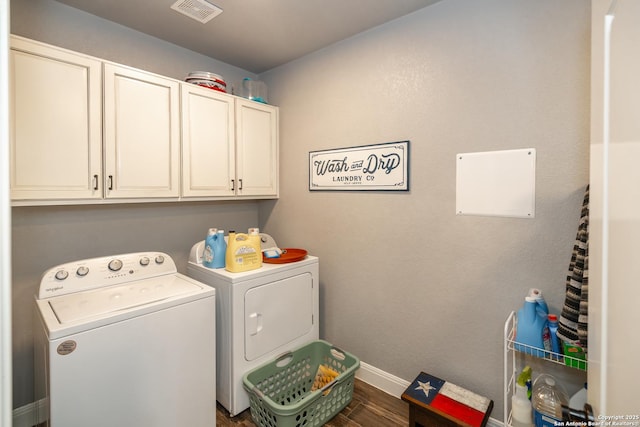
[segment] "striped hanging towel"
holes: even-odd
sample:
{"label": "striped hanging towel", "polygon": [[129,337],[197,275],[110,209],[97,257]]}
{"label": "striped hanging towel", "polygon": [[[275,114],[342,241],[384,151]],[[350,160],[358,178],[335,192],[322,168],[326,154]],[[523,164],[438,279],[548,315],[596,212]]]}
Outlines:
{"label": "striped hanging towel", "polygon": [[570,343],[580,345],[587,353],[588,306],[588,252],[589,230],[589,186],[587,185],[584,196],[578,230],[573,250],[566,282],[566,293],[565,302],[560,317],[557,335],[562,340]]}

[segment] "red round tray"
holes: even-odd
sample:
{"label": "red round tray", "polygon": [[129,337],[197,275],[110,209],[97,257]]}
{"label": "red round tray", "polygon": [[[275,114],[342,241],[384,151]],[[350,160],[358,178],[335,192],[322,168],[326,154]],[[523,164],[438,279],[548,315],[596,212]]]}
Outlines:
{"label": "red round tray", "polygon": [[280,257],[276,258],[268,258],[263,255],[263,262],[271,264],[281,264],[295,262],[302,260],[307,256],[307,251],[303,249],[289,248],[283,248]]}

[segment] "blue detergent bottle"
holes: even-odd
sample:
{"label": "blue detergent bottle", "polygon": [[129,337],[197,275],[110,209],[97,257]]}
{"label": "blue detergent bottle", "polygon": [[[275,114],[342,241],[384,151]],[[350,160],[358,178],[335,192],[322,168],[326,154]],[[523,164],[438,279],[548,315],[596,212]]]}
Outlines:
{"label": "blue detergent bottle", "polygon": [[557,336],[558,326],[558,319],[557,315],[553,314],[548,314],[548,323],[550,338],[551,346],[551,350],[554,354],[551,359],[558,360],[561,356],[562,352],[559,337]]}
{"label": "blue detergent bottle", "polygon": [[217,231],[213,238],[214,239],[213,252],[214,256],[213,257],[212,268],[225,268],[225,259],[226,255],[227,245],[224,238],[224,230],[217,230]]}
{"label": "blue detergent bottle", "polygon": [[549,313],[548,307],[546,301],[545,301],[541,290],[535,288],[531,288],[529,291],[528,296],[536,299],[536,301],[538,305],[538,309],[543,311],[547,316]]}
{"label": "blue detergent bottle", "polygon": [[549,339],[548,316],[540,306],[539,302],[535,297],[527,296],[523,307],[518,310],[517,314],[516,337],[515,349],[530,354],[540,357],[544,357],[545,353],[545,348],[550,346],[550,342],[545,343],[545,338]]}
{"label": "blue detergent bottle", "polygon": [[215,243],[215,237],[217,233],[217,228],[210,228],[205,239],[205,245],[203,253],[202,262],[203,266],[210,268],[214,268],[214,259],[215,255],[214,251]]}

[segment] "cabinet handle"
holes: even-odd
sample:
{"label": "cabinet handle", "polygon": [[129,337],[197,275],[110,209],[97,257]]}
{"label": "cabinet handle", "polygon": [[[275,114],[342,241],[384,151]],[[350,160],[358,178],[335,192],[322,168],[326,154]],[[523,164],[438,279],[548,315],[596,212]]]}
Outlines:
{"label": "cabinet handle", "polygon": [[240,191],[243,190],[243,180],[241,179],[239,179],[239,189]]}
{"label": "cabinet handle", "polygon": [[93,185],[93,190],[97,190],[99,189],[98,176],[96,173],[93,177],[94,187]]}
{"label": "cabinet handle", "polygon": [[232,179],[231,182],[231,191],[235,191],[235,179]]}
{"label": "cabinet handle", "polygon": [[113,190],[113,177],[114,176],[110,175],[108,177],[108,190]]}

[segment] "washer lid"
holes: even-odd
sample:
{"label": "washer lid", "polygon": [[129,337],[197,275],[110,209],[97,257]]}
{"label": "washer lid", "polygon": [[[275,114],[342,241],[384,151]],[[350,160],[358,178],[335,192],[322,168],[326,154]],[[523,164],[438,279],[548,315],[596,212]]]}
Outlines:
{"label": "washer lid", "polygon": [[177,296],[200,291],[201,287],[176,275],[168,275],[159,277],[132,282],[122,285],[69,294],[49,299],[48,303],[61,324],[76,322],[81,320],[111,313],[168,299]]}

